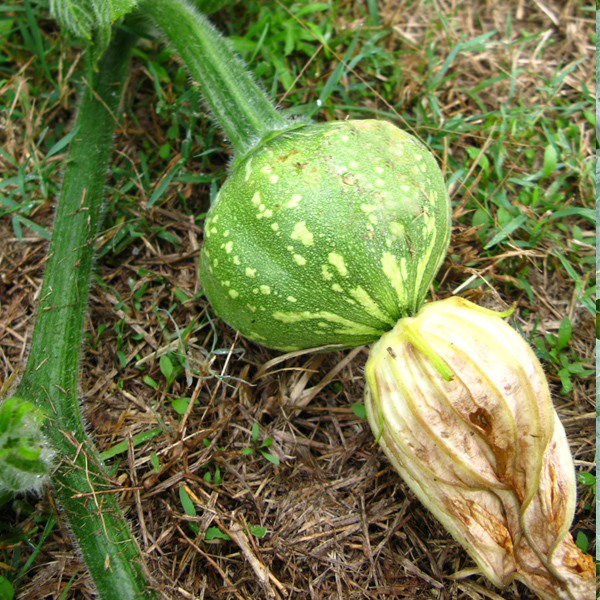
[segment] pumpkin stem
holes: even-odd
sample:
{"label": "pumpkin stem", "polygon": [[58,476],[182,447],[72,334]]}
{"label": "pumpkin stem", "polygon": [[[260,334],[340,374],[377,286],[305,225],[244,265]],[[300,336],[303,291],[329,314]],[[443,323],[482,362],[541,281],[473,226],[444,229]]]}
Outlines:
{"label": "pumpkin stem", "polygon": [[228,43],[217,31],[207,19],[192,6],[182,0],[146,0],[143,6],[144,11],[158,26],[184,62],[193,79],[200,84],[202,93],[215,119],[224,131],[236,153],[236,159],[240,159],[273,132],[295,127],[294,123],[288,120],[278,112],[231,49]]}
{"label": "pumpkin stem", "polygon": [[[43,456],[39,434],[43,433],[57,457],[51,475],[54,496],[61,507],[101,598],[113,600],[156,599],[160,595],[149,586],[141,554],[119,506],[117,494],[100,492],[115,487],[105,470],[97,450],[87,435],[79,410],[78,387],[78,361],[96,238],[102,215],[102,199],[115,125],[131,55],[137,38],[123,30],[117,29],[95,72],[90,73],[82,94],[59,198],[28,360],[20,382],[0,419],[0,429],[6,430],[11,420],[18,422],[34,406],[39,417],[46,416],[39,432],[33,429],[33,442],[21,444],[17,475],[28,488],[36,487],[27,481],[28,476],[35,477],[43,466],[34,461]],[[4,463],[0,462],[0,473],[7,473]]]}

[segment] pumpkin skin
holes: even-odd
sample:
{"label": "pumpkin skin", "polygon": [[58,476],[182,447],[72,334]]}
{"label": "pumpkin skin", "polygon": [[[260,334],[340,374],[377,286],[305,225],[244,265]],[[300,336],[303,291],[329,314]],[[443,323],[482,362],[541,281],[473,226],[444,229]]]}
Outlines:
{"label": "pumpkin skin", "polygon": [[206,217],[199,271],[202,287],[216,314],[246,337],[268,347],[288,351],[325,346],[352,347],[376,341],[402,317],[411,316],[421,307],[428,289],[445,256],[449,244],[451,221],[451,206],[440,169],[428,149],[414,137],[382,120],[348,120],[309,125],[280,134],[264,143],[239,162],[219,192]]}

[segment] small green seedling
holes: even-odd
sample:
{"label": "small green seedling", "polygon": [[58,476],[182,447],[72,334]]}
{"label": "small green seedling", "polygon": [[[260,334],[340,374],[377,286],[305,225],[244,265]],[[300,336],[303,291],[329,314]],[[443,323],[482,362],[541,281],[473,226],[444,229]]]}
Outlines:
{"label": "small green seedling", "polygon": [[354,414],[358,417],[362,419],[366,419],[367,417],[365,405],[362,403],[355,403],[351,405],[351,408]]}
{"label": "small green seedling", "polygon": [[[179,485],[179,495],[182,506],[185,514],[191,517],[196,517],[197,515],[195,507],[193,502],[188,493],[183,485]],[[189,527],[195,534],[199,534],[199,525],[194,521],[189,521]]]}
{"label": "small green seedling", "polygon": [[279,459],[266,450],[272,443],[272,438],[267,436],[260,446],[258,441],[259,431],[259,425],[255,422],[252,427],[251,433],[253,446],[251,447],[246,447],[242,449],[242,455],[248,455],[255,451],[259,452],[263,457],[275,465],[279,465],[280,463]]}
{"label": "small green seedling", "polygon": [[562,386],[561,393],[568,394],[572,389],[571,376],[586,377],[593,375],[595,371],[585,368],[572,349],[568,347],[572,332],[572,326],[569,318],[565,317],[560,324],[557,335],[547,333],[544,338],[537,336],[533,340],[537,356],[541,359],[553,363],[557,369],[557,373],[560,378]]}

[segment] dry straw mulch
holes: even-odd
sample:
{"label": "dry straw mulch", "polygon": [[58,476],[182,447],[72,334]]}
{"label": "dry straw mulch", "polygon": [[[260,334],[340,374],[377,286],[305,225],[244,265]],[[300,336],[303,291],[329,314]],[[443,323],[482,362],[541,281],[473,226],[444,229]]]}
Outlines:
{"label": "dry straw mulch", "polygon": [[[498,591],[474,572],[472,561],[412,495],[378,449],[366,421],[356,416],[350,407],[362,399],[367,348],[319,354],[279,355],[240,338],[222,322],[192,327],[184,339],[190,386],[184,372],[167,391],[158,365],[161,354],[178,349],[178,333],[192,322],[201,323],[208,309],[204,300],[177,303],[172,291],[175,286],[190,299],[199,291],[196,268],[203,232],[184,215],[175,191],[200,212],[206,210],[208,189],[181,184],[160,207],[144,208],[143,193],[136,217],[147,221],[147,230],[163,228],[179,240],[178,249],[159,236],[141,238],[125,252],[99,260],[96,273],[106,286],[92,282],[86,342],[82,350],[81,395],[89,432],[102,451],[160,424],[163,433],[121,455],[113,483],[164,598],[401,599],[405,598],[526,600],[533,597],[523,586]],[[451,38],[472,37],[495,28],[501,41],[506,36],[508,8],[513,13],[512,34],[543,32],[543,38],[521,45],[490,44],[485,53],[460,53],[453,67],[462,73],[437,98],[445,114],[478,114],[479,110],[460,89],[516,65],[520,70],[515,92],[522,103],[552,105],[538,90],[538,77],[585,56],[564,82],[560,94],[566,96],[585,85],[593,90],[593,48],[588,38],[594,20],[578,11],[578,4],[527,0],[506,3],[445,1],[410,3],[390,0],[379,3],[383,22],[395,31],[382,41],[388,49],[424,48],[424,39],[436,39],[441,58],[449,51],[449,40],[442,28],[432,29],[436,9],[446,16]],[[7,219],[0,221],[0,359],[3,377],[24,363],[42,277],[46,244],[31,234],[19,244]],[[545,247],[522,256],[529,266],[528,280],[534,291],[540,331],[555,332],[561,319],[568,314],[574,325],[573,343],[586,363],[593,362],[593,318],[576,303],[571,280],[558,275]],[[48,537],[17,594],[20,599],[58,598],[73,576],[66,598],[91,598],[94,594],[63,523]],[[557,408],[566,428],[577,464],[584,467],[595,462],[593,382],[579,380],[569,396],[560,396],[558,378],[551,378]],[[440,273],[440,296],[451,294],[472,276],[487,272],[500,287],[508,276],[502,266],[521,252],[516,246],[491,260],[480,260],[476,268],[460,266],[479,257],[481,246],[474,230],[455,225],[451,252],[462,260],[447,260]],[[513,301],[527,307],[525,293],[507,297],[485,286],[463,293],[471,299],[500,309]],[[139,124],[155,131],[157,145],[164,136],[152,110],[151,86],[139,88]],[[422,82],[416,55],[409,55],[398,97],[410,98],[420,93]],[[117,163],[128,155],[136,163],[136,143],[143,132],[132,127],[117,137]],[[254,422],[260,425],[259,441],[271,436],[270,451],[281,464],[272,464],[256,450],[246,455]],[[509,79],[482,90],[480,101],[494,111],[508,94]],[[36,131],[36,122],[17,123],[3,140],[18,153],[21,140]],[[591,513],[582,509],[588,498],[579,498],[576,527],[594,530]],[[175,413],[170,400],[190,396],[196,401],[184,416]],[[456,218],[462,213],[468,190],[452,188]],[[180,498],[181,485],[194,502],[197,516],[185,515]],[[8,517],[23,529],[32,530],[37,513]],[[52,205],[40,206],[34,220],[50,225]],[[232,538],[205,540],[206,530],[215,526]],[[37,503],[39,513],[54,510],[48,494]],[[593,132],[582,122],[581,134],[592,150]],[[264,538],[245,533],[253,527],[267,528]],[[143,382],[144,374],[159,382],[157,390]],[[154,471],[149,457],[155,451],[161,471]],[[520,320],[525,332],[531,329],[534,320]],[[21,544],[22,561],[32,551]],[[133,71],[129,92],[140,73]],[[105,233],[102,242],[117,232],[115,228]],[[171,321],[165,313],[175,303]],[[138,301],[135,292],[147,286]],[[64,111],[60,104],[47,110]],[[574,194],[585,186],[578,181]]]}

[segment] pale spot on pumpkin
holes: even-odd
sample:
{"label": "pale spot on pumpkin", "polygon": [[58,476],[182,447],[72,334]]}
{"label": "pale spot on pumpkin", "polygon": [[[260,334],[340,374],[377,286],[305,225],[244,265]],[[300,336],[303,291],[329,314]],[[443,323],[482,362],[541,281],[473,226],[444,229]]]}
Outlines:
{"label": "pale spot on pumpkin", "polygon": [[299,203],[302,198],[300,194],[294,194],[291,199],[287,202],[286,207],[290,208],[294,208],[298,206]]}
{"label": "pale spot on pumpkin", "polygon": [[322,265],[321,269],[322,271],[322,275],[325,280],[330,280],[333,278],[333,274],[329,271],[329,269],[328,265]]}
{"label": "pale spot on pumpkin", "polygon": [[233,248],[233,243],[234,242],[230,241],[225,245],[225,249],[227,254],[231,253],[231,252]]}
{"label": "pale spot on pumpkin", "polygon": [[333,252],[328,254],[328,258],[329,262],[336,268],[341,276],[347,276],[348,273],[343,256]]}
{"label": "pale spot on pumpkin", "polygon": [[349,141],[349,137],[346,135],[342,135],[341,137],[342,141],[346,142]]}
{"label": "pale spot on pumpkin", "polygon": [[274,184],[278,182],[279,176],[276,174],[274,174],[269,177],[269,179],[270,183]]}
{"label": "pale spot on pumpkin", "polygon": [[261,200],[260,192],[256,191],[258,192],[255,192],[251,200],[253,204],[257,206],[260,204]]}
{"label": "pale spot on pumpkin", "polygon": [[362,286],[359,286],[350,290],[350,294],[362,305],[366,312],[381,321],[393,326],[395,324],[395,320],[386,312],[381,309],[377,303]]}
{"label": "pale spot on pumpkin", "polygon": [[418,161],[422,160],[423,156],[417,153],[415,153],[414,156],[414,158]]}
{"label": "pale spot on pumpkin", "polygon": [[323,322],[333,323],[342,327],[335,330],[335,333],[350,335],[364,336],[366,335],[379,337],[383,334],[381,330],[350,320],[328,311],[320,311],[312,313],[308,311],[296,312],[289,312],[277,311],[272,313],[272,317],[277,320],[286,323],[295,323],[319,318],[319,322]]}
{"label": "pale spot on pumpkin", "polygon": [[294,261],[300,266],[304,266],[306,264],[306,260],[303,256],[296,254],[294,254],[293,257]]}
{"label": "pale spot on pumpkin", "polygon": [[403,184],[404,185],[400,185],[400,189],[403,191],[409,191],[411,189],[410,186]]}
{"label": "pale spot on pumpkin", "polygon": [[292,296],[288,296],[287,299],[287,301],[292,302],[297,302],[297,299],[296,298]]}
{"label": "pale spot on pumpkin", "polygon": [[251,158],[246,162],[245,167],[245,182],[247,182],[251,175],[251,170],[252,158]]}
{"label": "pale spot on pumpkin", "polygon": [[307,229],[305,220],[295,224],[294,229],[290,237],[295,240],[299,240],[306,246],[310,246],[314,244],[313,234]]}
{"label": "pale spot on pumpkin", "polygon": [[400,266],[402,274],[405,278],[408,278],[408,270],[407,261],[406,257],[402,257],[400,261]]}
{"label": "pale spot on pumpkin", "polygon": [[234,300],[235,299],[239,296],[239,292],[238,292],[234,289],[230,289],[229,292],[230,298],[231,296]]}
{"label": "pale spot on pumpkin", "polygon": [[369,221],[373,224],[377,224],[378,221],[376,216],[371,214],[368,218],[369,218]]}
{"label": "pale spot on pumpkin", "polygon": [[221,284],[225,287],[230,287],[231,284],[230,281],[221,281]]}
{"label": "pale spot on pumpkin", "polygon": [[426,164],[424,163],[420,165],[421,170],[422,172],[426,172],[427,168]]}
{"label": "pale spot on pumpkin", "polygon": [[294,251],[294,247],[290,245],[291,246],[287,246],[286,248],[289,252],[293,252]]}
{"label": "pale spot on pumpkin", "polygon": [[405,229],[402,223],[393,221],[389,223],[390,232],[395,236],[398,236],[405,235]]}
{"label": "pale spot on pumpkin", "polygon": [[384,172],[384,169],[381,167],[375,167],[374,169],[376,172],[380,174]]}
{"label": "pale spot on pumpkin", "polygon": [[382,179],[378,178],[377,180],[376,178],[375,184],[378,185],[384,185],[384,181]]}
{"label": "pale spot on pumpkin", "polygon": [[339,284],[335,283],[331,286],[334,291],[338,292],[342,292],[344,291],[342,287]]}
{"label": "pale spot on pumpkin", "polygon": [[218,266],[219,262],[218,258],[214,258],[212,262],[213,266],[216,267]]}
{"label": "pale spot on pumpkin", "polygon": [[261,172],[268,174],[269,173],[273,170],[273,167],[270,165],[266,165],[261,168]]}
{"label": "pale spot on pumpkin", "polygon": [[233,262],[234,264],[239,266],[241,263],[239,256],[235,255],[233,258]]}
{"label": "pale spot on pumpkin", "polygon": [[375,210],[377,208],[373,205],[367,204],[362,204],[360,208],[361,208],[362,211],[368,214]]}
{"label": "pale spot on pumpkin", "polygon": [[246,277],[247,276],[251,278],[254,278],[256,274],[256,269],[254,269],[247,267],[245,270]]}
{"label": "pale spot on pumpkin", "polygon": [[228,237],[229,233],[229,230],[227,230],[223,233],[223,237]]}
{"label": "pale spot on pumpkin", "polygon": [[279,227],[278,223],[272,223],[271,225],[271,229],[274,231],[276,231],[280,228]]}
{"label": "pale spot on pumpkin", "polygon": [[352,160],[349,162],[349,166],[352,168],[357,168],[359,165],[356,161]]}
{"label": "pale spot on pumpkin", "polygon": [[255,294],[258,294],[259,290],[258,288],[253,288],[252,292]]}
{"label": "pale spot on pumpkin", "polygon": [[271,289],[269,286],[265,285],[261,285],[259,288],[261,293],[265,295],[269,295],[271,293]]}
{"label": "pale spot on pumpkin", "polygon": [[264,216],[265,218],[269,218],[272,217],[273,213],[271,209],[268,209],[264,211]]}
{"label": "pale spot on pumpkin", "polygon": [[216,227],[212,227],[210,230],[211,233],[215,233],[215,234],[217,233],[217,229]]}
{"label": "pale spot on pumpkin", "polygon": [[401,273],[396,257],[392,254],[388,252],[384,252],[382,255],[381,262],[383,267],[383,271],[395,291],[400,302],[400,304],[405,304],[407,299],[407,294],[405,286],[405,281]]}
{"label": "pale spot on pumpkin", "polygon": [[247,304],[246,303],[247,308],[252,312],[256,312],[257,308],[255,305]]}

